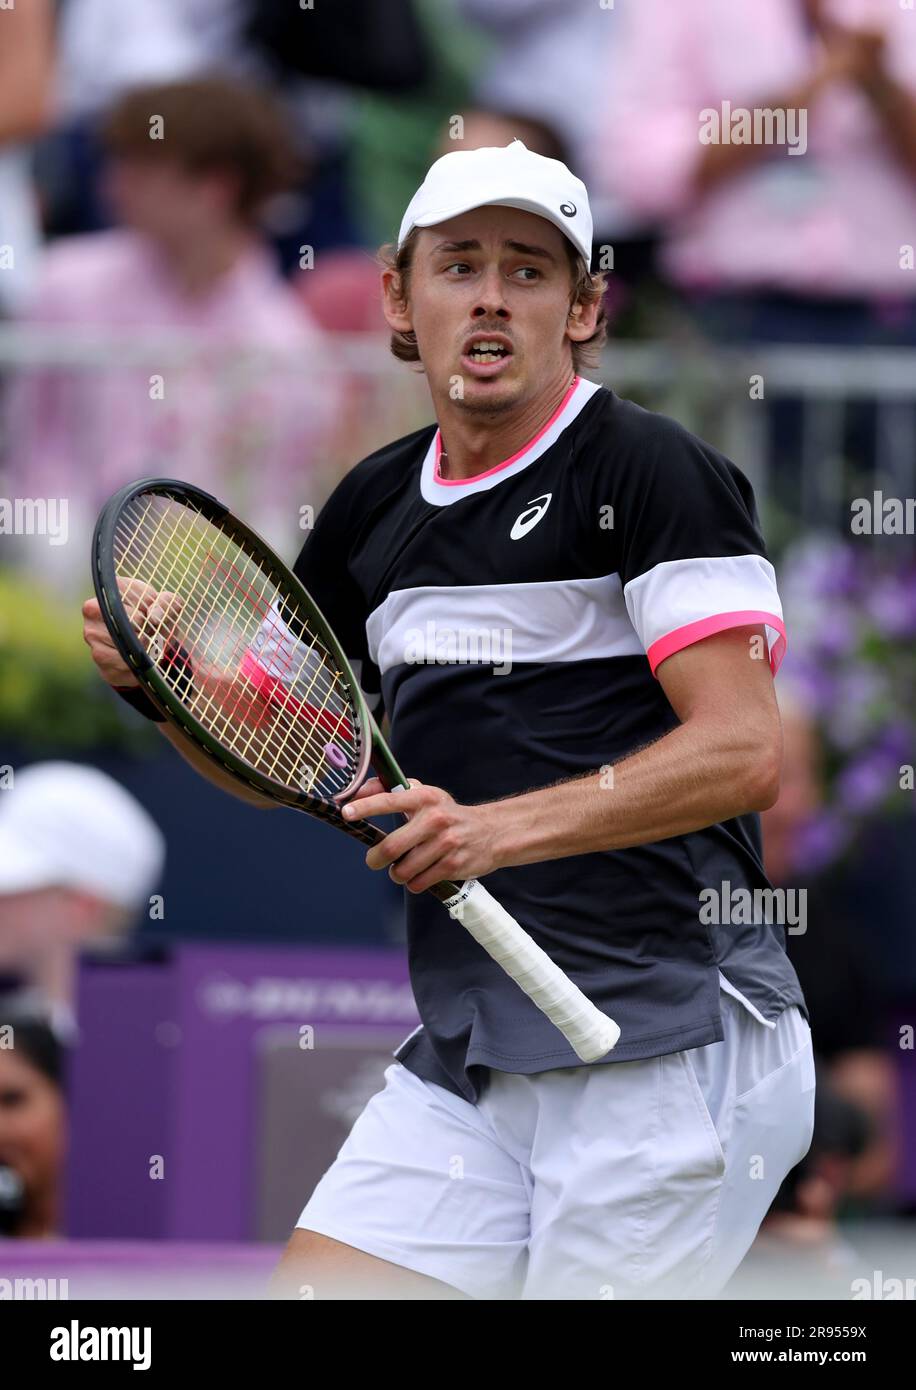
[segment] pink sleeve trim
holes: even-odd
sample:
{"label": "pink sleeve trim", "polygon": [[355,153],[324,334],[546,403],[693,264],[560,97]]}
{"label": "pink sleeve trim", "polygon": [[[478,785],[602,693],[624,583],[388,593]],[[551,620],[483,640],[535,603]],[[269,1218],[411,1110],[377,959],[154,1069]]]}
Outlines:
{"label": "pink sleeve trim", "polygon": [[675,653],[712,635],[737,627],[764,624],[776,630],[779,634],[770,651],[770,664],[773,675],[777,672],[784,656],[787,644],[785,628],[782,618],[772,613],[753,610],[746,610],[719,614],[690,623],[661,637],[650,646],[646,653],[654,676],[660,663]]}

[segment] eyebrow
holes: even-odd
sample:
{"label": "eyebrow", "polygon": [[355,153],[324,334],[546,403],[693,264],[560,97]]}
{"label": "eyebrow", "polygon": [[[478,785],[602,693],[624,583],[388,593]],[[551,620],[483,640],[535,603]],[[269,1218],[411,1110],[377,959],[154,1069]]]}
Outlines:
{"label": "eyebrow", "polygon": [[[503,243],[504,247],[524,256],[542,259],[555,264],[557,258],[545,248],[512,240],[508,240]],[[433,249],[434,253],[458,253],[468,251],[478,251],[482,249],[480,241],[474,239],[462,241],[445,241],[437,244]]]}

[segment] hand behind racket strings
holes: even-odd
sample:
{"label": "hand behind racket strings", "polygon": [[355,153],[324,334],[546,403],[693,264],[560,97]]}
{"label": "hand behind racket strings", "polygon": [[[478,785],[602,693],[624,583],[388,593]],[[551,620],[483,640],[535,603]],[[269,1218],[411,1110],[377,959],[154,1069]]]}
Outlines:
{"label": "hand behind racket strings", "polygon": [[207,623],[182,621],[186,603],[181,595],[138,580],[118,576],[117,582],[127,617],[147,655],[168,675],[175,693],[190,710],[205,709],[213,720],[221,712],[237,726],[249,729],[248,757],[255,763],[269,763],[282,744],[283,728],[278,704],[268,698],[239,671],[238,644],[230,624],[213,616]]}
{"label": "hand behind racket strings", "polygon": [[[208,494],[176,480],[156,479],[132,484],[115,495],[101,512],[93,537],[92,572],[101,615],[117,650],[163,715],[226,773],[279,803],[319,818],[371,846],[382,841],[386,833],[369,821],[345,821],[340,809],[365,787],[372,766],[385,790],[409,785],[371,715],[349,663],[326,620],[297,579],[259,537]],[[620,1028],[602,1014],[477,880],[462,883],[442,882],[428,888],[558,1027],[582,1061],[596,1061],[616,1045]]]}

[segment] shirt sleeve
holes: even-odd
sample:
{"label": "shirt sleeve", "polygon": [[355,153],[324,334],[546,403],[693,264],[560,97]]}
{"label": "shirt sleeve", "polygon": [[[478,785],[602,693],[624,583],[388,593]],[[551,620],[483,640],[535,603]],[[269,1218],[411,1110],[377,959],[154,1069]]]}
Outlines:
{"label": "shirt sleeve", "polygon": [[319,608],[338,640],[353,669],[371,711],[379,722],[383,716],[380,672],[369,656],[366,628],[368,613],[367,599],[351,573],[348,564],[350,539],[355,533],[355,507],[359,483],[351,472],[338,485],[320,512],[293,567],[295,574]]}
{"label": "shirt sleeve", "polygon": [[757,519],[752,489],[744,476],[728,459],[672,421],[664,421],[618,469],[615,485],[613,531],[617,539],[619,572],[628,614],[648,657],[653,674],[667,657],[705,638],[731,628],[762,625],[766,630],[771,669],[775,675],[785,651],[786,635],[774,568],[768,559]]}

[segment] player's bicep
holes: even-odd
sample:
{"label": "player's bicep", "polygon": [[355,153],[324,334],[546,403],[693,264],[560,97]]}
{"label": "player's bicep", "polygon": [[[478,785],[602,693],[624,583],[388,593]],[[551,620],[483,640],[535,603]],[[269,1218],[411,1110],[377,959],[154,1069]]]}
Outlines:
{"label": "player's bicep", "polygon": [[699,719],[721,723],[723,727],[743,728],[763,739],[779,739],[779,718],[768,652],[767,632],[762,625],[730,628],[682,648],[659,663],[656,674],[668,700],[682,724]]}

